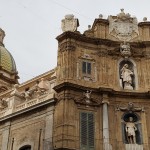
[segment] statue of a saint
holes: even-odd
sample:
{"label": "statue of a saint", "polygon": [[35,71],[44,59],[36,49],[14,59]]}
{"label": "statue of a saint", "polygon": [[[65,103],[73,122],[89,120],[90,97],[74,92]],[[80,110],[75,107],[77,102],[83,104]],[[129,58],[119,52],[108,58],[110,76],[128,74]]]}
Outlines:
{"label": "statue of a saint", "polygon": [[129,69],[128,68],[128,64],[124,64],[124,65],[121,70],[121,77],[123,82],[124,88],[125,89],[133,89],[132,84],[132,78],[133,72]]}
{"label": "statue of a saint", "polygon": [[126,124],[125,128],[127,136],[128,143],[131,144],[136,144],[136,135],[135,131],[137,131],[137,129],[134,122],[133,121],[133,117],[129,117],[129,120]]}

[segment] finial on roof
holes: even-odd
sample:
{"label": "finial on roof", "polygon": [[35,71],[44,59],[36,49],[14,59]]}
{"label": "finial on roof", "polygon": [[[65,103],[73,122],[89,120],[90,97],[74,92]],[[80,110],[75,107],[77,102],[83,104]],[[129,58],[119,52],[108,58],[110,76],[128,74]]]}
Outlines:
{"label": "finial on roof", "polygon": [[91,28],[91,25],[88,25],[88,30],[92,29]]}
{"label": "finial on roof", "polygon": [[144,17],[143,20],[145,23],[147,21],[147,17]]}
{"label": "finial on roof", "polygon": [[69,15],[65,15],[65,20],[64,18],[61,22],[61,27],[63,32],[69,31],[73,32],[77,31],[77,27],[79,26],[79,22],[77,18],[76,17],[75,19],[73,14],[67,14]]}
{"label": "finial on roof", "polygon": [[122,13],[124,13],[124,9],[122,9],[124,8],[120,9]]}
{"label": "finial on roof", "polygon": [[101,13],[99,16],[99,19],[102,19],[103,17],[103,15]]}

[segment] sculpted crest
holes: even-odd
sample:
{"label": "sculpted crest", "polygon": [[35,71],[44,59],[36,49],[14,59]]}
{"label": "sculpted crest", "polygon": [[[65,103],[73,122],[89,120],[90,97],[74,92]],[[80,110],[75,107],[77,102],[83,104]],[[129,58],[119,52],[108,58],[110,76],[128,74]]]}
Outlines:
{"label": "sculpted crest", "polygon": [[78,26],[79,26],[79,22],[77,18],[74,18],[74,15],[68,14],[70,15],[66,15],[65,17],[66,18],[62,20],[61,23],[61,27],[63,32],[69,31],[73,32],[76,31]]}
{"label": "sculpted crest", "polygon": [[124,9],[121,9],[121,13],[120,13],[116,16],[109,16],[108,21],[109,19],[109,34],[113,36],[119,40],[122,41],[129,41],[135,38],[139,35],[138,26],[137,18],[135,17],[131,17],[129,13],[125,14],[124,11]]}

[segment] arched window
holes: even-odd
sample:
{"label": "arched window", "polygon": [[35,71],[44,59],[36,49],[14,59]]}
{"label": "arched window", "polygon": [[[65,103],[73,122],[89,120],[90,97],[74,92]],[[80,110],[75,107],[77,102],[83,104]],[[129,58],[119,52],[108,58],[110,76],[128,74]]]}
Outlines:
{"label": "arched window", "polygon": [[19,149],[20,150],[31,150],[31,145],[26,145],[24,146]]}

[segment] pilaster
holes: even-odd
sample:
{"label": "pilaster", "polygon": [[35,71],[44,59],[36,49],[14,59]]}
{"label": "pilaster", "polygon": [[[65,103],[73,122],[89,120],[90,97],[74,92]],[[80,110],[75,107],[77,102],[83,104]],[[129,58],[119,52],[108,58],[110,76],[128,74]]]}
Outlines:
{"label": "pilaster", "polygon": [[1,149],[4,150],[8,150],[9,137],[11,124],[9,123],[11,122],[6,122],[2,132],[2,145]]}

